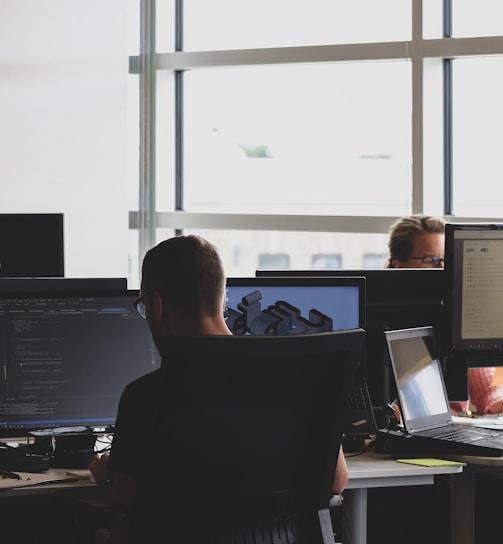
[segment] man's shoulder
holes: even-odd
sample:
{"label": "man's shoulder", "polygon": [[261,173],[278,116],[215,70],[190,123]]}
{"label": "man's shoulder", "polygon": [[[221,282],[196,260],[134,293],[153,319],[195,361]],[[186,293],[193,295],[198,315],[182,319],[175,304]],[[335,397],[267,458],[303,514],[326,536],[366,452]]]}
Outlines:
{"label": "man's shoulder", "polygon": [[157,388],[158,388],[162,380],[161,374],[161,370],[160,368],[156,370],[140,377],[135,380],[127,385],[123,393],[128,396],[147,395],[153,392]]}

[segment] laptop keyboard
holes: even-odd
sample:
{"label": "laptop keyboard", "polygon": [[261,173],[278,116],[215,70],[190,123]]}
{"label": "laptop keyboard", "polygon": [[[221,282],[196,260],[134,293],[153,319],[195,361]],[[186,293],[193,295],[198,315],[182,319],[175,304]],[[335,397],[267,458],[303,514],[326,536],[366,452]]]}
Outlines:
{"label": "laptop keyboard", "polygon": [[450,425],[451,426],[421,432],[421,436],[426,436],[437,439],[464,443],[479,444],[485,446],[495,447],[503,449],[503,432],[477,428],[472,428],[464,426]]}

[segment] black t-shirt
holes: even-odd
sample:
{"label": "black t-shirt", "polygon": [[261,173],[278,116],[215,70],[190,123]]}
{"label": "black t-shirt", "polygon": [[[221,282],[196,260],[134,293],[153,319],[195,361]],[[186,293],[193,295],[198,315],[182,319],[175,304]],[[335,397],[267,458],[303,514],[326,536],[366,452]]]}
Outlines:
{"label": "black t-shirt", "polygon": [[[160,369],[138,379],[126,386],[120,400],[109,465],[112,472],[132,476],[134,484],[134,500],[131,514],[132,526],[131,533],[133,540],[150,538],[157,543],[158,535],[167,533],[179,543],[207,542],[205,538],[211,531],[210,526],[215,524],[224,513],[227,520],[228,510],[227,498],[236,499],[226,491],[222,498],[220,491],[223,484],[222,476],[226,471],[230,461],[221,454],[219,446],[213,454],[214,445],[225,443],[229,438],[216,436],[213,426],[215,416],[212,410],[205,410],[211,403],[211,390],[206,389],[204,376],[197,380],[193,377],[200,372],[200,365],[183,357],[170,358],[169,364],[163,363]],[[210,501],[201,511],[199,503],[207,501],[210,496]],[[196,509],[198,524],[193,523]]]}
{"label": "black t-shirt", "polygon": [[[255,373],[252,365],[247,364],[248,372],[234,372],[236,361],[218,359],[210,353],[198,353],[190,349],[171,349],[168,360],[164,359],[160,369],[134,381],[125,388],[120,401],[110,459],[110,469],[114,472],[131,476],[134,483],[134,500],[131,513],[132,528],[131,533],[132,542],[155,542],[168,541],[180,544],[212,544],[218,540],[232,542],[230,535],[254,524],[255,518],[266,520],[269,510],[283,510],[282,499],[268,491],[288,489],[294,476],[295,456],[284,460],[282,473],[278,474],[277,458],[296,436],[296,431],[277,433],[276,429],[290,421],[297,421],[289,412],[302,410],[303,403],[277,406],[277,390],[283,385],[283,376],[279,375],[265,385]],[[263,439],[269,446],[265,448],[255,438],[263,434],[254,428],[264,424],[268,430]],[[189,339],[182,347],[191,346]],[[275,416],[270,413],[271,405]]]}
{"label": "black t-shirt", "polygon": [[162,368],[139,378],[127,385],[122,394],[119,405],[109,463],[109,468],[114,472],[135,477],[146,471],[142,463],[151,440],[158,432],[158,417],[162,397],[163,371]]}

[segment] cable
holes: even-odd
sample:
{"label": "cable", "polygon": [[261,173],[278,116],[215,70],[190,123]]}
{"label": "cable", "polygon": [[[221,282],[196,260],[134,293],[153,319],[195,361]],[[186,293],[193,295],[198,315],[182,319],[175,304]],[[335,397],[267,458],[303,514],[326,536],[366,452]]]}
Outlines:
{"label": "cable", "polygon": [[346,458],[350,458],[358,456],[368,451],[372,448],[375,443],[375,439],[373,439],[366,444],[365,444],[363,448],[357,452],[350,454],[345,454],[344,457]]}

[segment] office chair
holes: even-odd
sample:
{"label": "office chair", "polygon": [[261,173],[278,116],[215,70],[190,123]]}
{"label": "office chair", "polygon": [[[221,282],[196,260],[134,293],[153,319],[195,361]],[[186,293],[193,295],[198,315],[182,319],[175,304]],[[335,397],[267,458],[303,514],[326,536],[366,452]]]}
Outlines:
{"label": "office chair", "polygon": [[160,351],[165,355],[161,374],[163,394],[153,423],[157,430],[147,448],[138,451],[140,466],[148,467],[143,477],[138,478],[131,518],[133,541],[205,544],[295,544],[335,543],[328,510],[341,438],[344,412],[356,367],[359,360],[364,331],[357,329],[350,331],[279,337],[231,336],[168,339]]}

